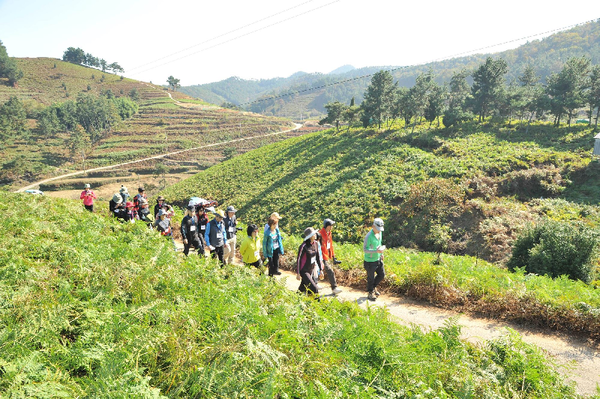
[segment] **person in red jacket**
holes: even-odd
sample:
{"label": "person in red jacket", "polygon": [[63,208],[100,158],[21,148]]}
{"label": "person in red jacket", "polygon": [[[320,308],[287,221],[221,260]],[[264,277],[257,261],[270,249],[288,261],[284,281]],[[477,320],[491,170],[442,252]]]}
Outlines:
{"label": "person in red jacket", "polygon": [[85,207],[88,211],[93,212],[93,205],[94,201],[97,197],[93,191],[91,189],[90,184],[85,184],[85,190],[81,193],[80,197],[83,201],[83,203]]}
{"label": "person in red jacket", "polygon": [[331,229],[336,222],[328,218],[324,220],[323,228],[319,231],[320,237],[320,243],[323,260],[323,266],[331,286],[332,292],[335,295],[343,291],[337,287],[337,285],[334,271],[332,266],[342,263],[335,258]]}

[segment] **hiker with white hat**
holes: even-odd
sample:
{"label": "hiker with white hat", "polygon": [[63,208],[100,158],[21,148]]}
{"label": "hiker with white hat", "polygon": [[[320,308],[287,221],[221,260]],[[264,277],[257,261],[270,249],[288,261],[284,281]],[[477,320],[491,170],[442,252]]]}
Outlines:
{"label": "hiker with white hat", "polygon": [[122,197],[119,193],[115,193],[112,198],[109,202],[109,210],[112,216],[116,217],[120,217],[123,212],[125,212],[125,201],[124,203]]}
{"label": "hiker with white hat", "polygon": [[82,198],[85,209],[91,212],[93,212],[93,205],[94,201],[97,197],[93,191],[91,189],[90,184],[85,184],[85,189],[81,193],[80,198],[81,200]]}
{"label": "hiker with white hat", "polygon": [[[172,231],[171,226],[171,220],[168,211],[164,209],[160,209],[157,214],[157,218],[154,223],[154,227],[164,236],[168,237],[172,242],[175,249],[177,252],[177,248],[174,240]],[[133,208],[133,203],[131,203],[131,204]]]}
{"label": "hiker with white hat", "polygon": [[224,257],[225,263],[229,264],[233,263],[237,241],[237,231],[242,229],[237,227],[237,222],[236,213],[237,211],[234,206],[229,205],[226,210],[226,215],[224,219],[224,225],[226,230],[227,242],[224,248]]}
{"label": "hiker with white hat", "polygon": [[223,220],[225,216],[223,210],[214,211],[214,219],[209,222],[206,226],[206,230],[204,236],[207,247],[209,248],[213,259],[217,257],[222,265],[224,265],[224,247],[227,243],[227,237],[225,227]]}
{"label": "hiker with white hat", "polygon": [[129,200],[129,196],[128,189],[123,185],[121,185],[119,192],[122,198],[123,202],[124,203],[125,203]]}
{"label": "hiker with white hat", "polygon": [[323,258],[323,267],[327,275],[327,277],[331,286],[332,292],[335,295],[343,291],[337,286],[333,265],[336,265],[342,263],[335,258],[332,239],[332,228],[335,223],[336,222],[326,217],[323,224],[323,228],[319,231],[320,237],[319,243],[320,245]]}
{"label": "hiker with white hat", "polygon": [[[273,212],[270,216],[268,220],[273,219],[275,220],[277,225],[278,225],[279,220],[283,219],[282,218],[277,212]],[[268,234],[267,233],[270,228],[268,222],[266,223],[264,227],[264,234]]]}
{"label": "hiker with white hat", "polygon": [[318,295],[319,291],[318,286],[313,276],[313,272],[316,267],[322,268],[321,261],[319,254],[319,246],[316,236],[318,232],[310,226],[309,228],[305,229],[303,236],[304,239],[298,250],[297,263],[297,279],[301,280],[301,281],[298,291],[310,294]]}
{"label": "hiker with white hat", "polygon": [[279,266],[279,257],[284,254],[284,251],[282,242],[283,240],[278,227],[278,218],[270,217],[268,223],[268,229],[265,233],[263,239],[263,255],[267,258],[268,264],[268,276],[280,275]]}
{"label": "hiker with white hat", "polygon": [[383,254],[385,247],[382,243],[382,233],[384,230],[384,221],[380,218],[374,218],[372,229],[367,234],[364,240],[363,248],[364,256],[364,267],[367,273],[367,282],[368,300],[375,301],[380,294],[376,286],[384,279],[385,275],[383,260]]}

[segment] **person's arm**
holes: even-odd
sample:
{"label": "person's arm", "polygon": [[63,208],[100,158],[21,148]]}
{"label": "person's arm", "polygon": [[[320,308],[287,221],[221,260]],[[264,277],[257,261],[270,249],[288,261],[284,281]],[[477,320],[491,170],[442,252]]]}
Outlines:
{"label": "person's arm", "polygon": [[84,198],[86,194],[86,192],[84,191],[82,191],[80,197],[80,199],[84,199]]}
{"label": "person's arm", "polygon": [[305,243],[302,243],[299,249],[297,257],[297,275],[300,275],[300,271],[302,267],[301,268],[301,263],[305,246]]}
{"label": "person's arm", "polygon": [[210,243],[210,222],[206,224],[206,228],[204,236],[206,244],[206,246],[210,247],[211,246]]}
{"label": "person's arm", "polygon": [[187,221],[186,218],[184,218],[181,223],[180,229],[182,237],[182,238],[185,242],[187,239],[187,226],[185,226]]}
{"label": "person's arm", "polygon": [[[221,226],[221,230],[223,235],[224,245],[227,245],[227,233],[225,225],[225,223],[222,223]],[[235,248],[230,248],[231,251],[235,250],[233,249]]]}

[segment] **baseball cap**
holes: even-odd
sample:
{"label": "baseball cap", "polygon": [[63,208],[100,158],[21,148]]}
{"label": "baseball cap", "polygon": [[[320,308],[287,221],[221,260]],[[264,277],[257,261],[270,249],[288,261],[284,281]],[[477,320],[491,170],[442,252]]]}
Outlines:
{"label": "baseball cap", "polygon": [[377,227],[379,231],[384,231],[384,221],[380,218],[375,218],[373,222],[373,226]]}

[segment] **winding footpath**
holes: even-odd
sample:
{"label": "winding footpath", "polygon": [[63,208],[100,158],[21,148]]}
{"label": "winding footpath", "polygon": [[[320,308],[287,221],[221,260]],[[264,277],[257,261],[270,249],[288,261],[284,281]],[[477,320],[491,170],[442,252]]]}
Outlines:
{"label": "winding footpath", "polygon": [[[456,323],[462,327],[462,333],[461,338],[480,346],[485,341],[498,338],[507,333],[507,327],[514,329],[521,334],[523,341],[541,348],[547,354],[562,366],[560,371],[571,381],[575,382],[577,391],[581,395],[592,395],[597,393],[596,386],[600,384],[600,352],[597,347],[582,340],[560,334],[544,331],[533,331],[528,328],[496,320],[478,318],[442,309],[403,297],[394,296],[383,294],[374,302],[369,302],[365,291],[347,287],[339,287],[344,291],[334,297],[327,281],[320,281],[319,288],[325,298],[336,298],[341,301],[354,301],[364,308],[371,306],[385,307],[397,323],[404,325],[417,325],[426,330],[432,330],[443,326],[445,322],[451,319],[456,319]],[[279,281],[291,290],[297,290],[299,285],[294,273],[287,271],[282,271]]]}

